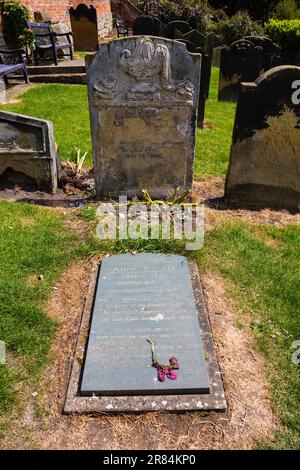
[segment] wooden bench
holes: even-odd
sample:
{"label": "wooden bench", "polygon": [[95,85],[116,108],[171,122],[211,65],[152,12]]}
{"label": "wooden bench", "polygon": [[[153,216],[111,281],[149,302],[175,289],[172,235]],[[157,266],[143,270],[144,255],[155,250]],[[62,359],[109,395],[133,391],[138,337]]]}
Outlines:
{"label": "wooden bench", "polygon": [[[73,47],[71,38],[73,33],[71,31],[64,33],[57,33],[52,31],[49,23],[45,23],[27,22],[28,29],[31,29],[34,34],[35,38],[34,43],[34,60],[36,65],[38,65],[38,60],[45,57],[47,52],[52,52],[55,65],[58,65],[58,51],[62,51],[65,49],[69,50],[68,54],[63,53],[62,55],[70,57],[73,61]],[[66,36],[66,41],[62,43],[57,43],[57,38]]]}
{"label": "wooden bench", "polygon": [[26,83],[29,83],[28,73],[27,70],[25,56],[25,51],[22,49],[0,49],[0,76],[2,76],[6,85],[8,85],[8,81],[9,75],[13,74],[19,71],[23,71],[23,76]]}

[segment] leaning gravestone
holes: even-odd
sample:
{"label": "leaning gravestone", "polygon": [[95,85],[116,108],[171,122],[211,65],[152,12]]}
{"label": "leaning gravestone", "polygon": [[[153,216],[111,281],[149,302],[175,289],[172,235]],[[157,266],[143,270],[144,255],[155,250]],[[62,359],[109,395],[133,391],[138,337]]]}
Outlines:
{"label": "leaning gravestone", "polygon": [[20,172],[36,181],[39,189],[47,191],[54,194],[57,189],[57,181],[60,164],[56,149],[52,122],[9,112],[0,111],[0,177],[6,170],[11,169],[16,172]]}
{"label": "leaning gravestone", "polygon": [[238,101],[229,166],[226,182],[226,198],[229,202],[240,203],[248,203],[263,206],[289,209],[299,211],[300,205],[300,67],[292,66],[281,66],[270,70],[263,75],[254,83],[243,83]]}
{"label": "leaning gravestone", "polygon": [[179,31],[183,34],[187,33],[187,32],[192,30],[192,27],[187,22],[180,20],[176,20],[169,22],[166,28],[165,32],[165,36],[170,39],[175,39],[175,31]]}
{"label": "leaning gravestone", "polygon": [[247,82],[254,81],[259,77],[262,68],[263,56],[263,49],[260,47],[255,47],[252,42],[245,40],[240,40],[235,42],[229,47],[223,47],[221,50],[220,75],[219,84],[219,101],[227,101],[236,102],[238,95],[241,81]]}
{"label": "leaning gravestone", "polygon": [[174,34],[176,39],[184,39],[190,41],[194,46],[196,48],[200,47],[204,49],[205,47],[206,40],[206,36],[200,32],[196,30],[191,30],[184,34],[180,31],[179,30],[175,30]]}
{"label": "leaning gravestone", "polygon": [[164,25],[157,19],[151,16],[140,16],[142,17],[137,17],[134,21],[132,27],[133,31],[133,35],[142,35],[157,36],[161,36],[163,35]]}
{"label": "leaning gravestone", "polygon": [[206,100],[208,97],[209,86],[210,84],[211,64],[209,56],[205,54],[201,48],[197,48],[197,52],[201,54],[202,58],[201,65],[201,77],[199,97],[199,101],[197,121],[198,127],[203,128],[205,115],[205,110]]}
{"label": "leaning gravestone", "polygon": [[95,56],[87,56],[87,77],[89,92],[89,102],[97,196],[118,196],[123,194],[131,197],[141,193],[141,184],[156,198],[165,197],[176,188],[185,191],[192,188],[195,136],[199,91],[201,56],[197,54],[188,54],[185,45],[178,42],[159,38],[141,36],[121,39],[102,45]]}

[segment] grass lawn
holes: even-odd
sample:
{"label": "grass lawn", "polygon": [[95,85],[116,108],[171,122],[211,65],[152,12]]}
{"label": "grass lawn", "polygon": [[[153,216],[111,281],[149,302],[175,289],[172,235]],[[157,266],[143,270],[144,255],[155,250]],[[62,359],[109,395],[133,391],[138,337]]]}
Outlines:
{"label": "grass lawn", "polygon": [[39,85],[25,92],[21,97],[21,102],[17,104],[2,105],[0,108],[5,110],[49,120],[53,122],[55,139],[59,146],[61,155],[63,159],[75,160],[75,154],[74,146],[81,149],[81,154],[88,151],[86,162],[89,166],[92,166],[92,155],[89,116],[87,100],[87,90],[85,86],[81,85],[47,84],[45,85]]}
{"label": "grass lawn", "polygon": [[284,431],[275,435],[273,443],[257,443],[276,448],[292,448],[296,449],[300,447],[300,386],[299,367],[292,364],[292,342],[300,339],[300,322],[299,318],[300,306],[300,227],[291,225],[281,229],[229,221],[220,227],[207,235],[205,246],[196,256],[201,269],[209,268],[218,271],[228,282],[228,295],[234,299],[237,311],[240,312],[240,328],[247,328],[242,311],[251,313],[250,327],[257,340],[258,348],[266,360],[266,373],[271,384],[272,395],[271,399],[276,413],[285,427]]}
{"label": "grass lawn", "polygon": [[222,176],[226,174],[229,159],[236,105],[235,103],[218,102],[219,68],[212,68],[210,95],[206,103],[205,116],[205,122],[206,126],[204,130],[197,129],[195,164],[194,167],[195,179],[199,179],[203,176]]}
{"label": "grass lawn", "polygon": [[[55,138],[60,148],[62,158],[75,160],[75,146],[81,149],[82,153],[88,151],[86,162],[87,166],[92,166],[92,155],[86,87],[81,85],[46,84],[38,86],[25,92],[22,96],[22,101],[18,104],[2,105],[0,108],[26,115],[30,115],[50,120],[54,123]],[[210,175],[216,176],[225,175],[227,168],[230,151],[231,137],[235,112],[235,103],[221,103],[217,102],[219,70],[215,67],[212,72],[211,90],[210,97],[206,104],[206,123],[213,128],[204,130],[197,130],[196,152],[195,159],[195,179]]]}
{"label": "grass lawn", "polygon": [[[298,449],[300,445],[300,388],[299,367],[292,364],[292,342],[300,339],[300,226],[290,225],[283,228],[251,224],[228,218],[206,234],[205,247],[198,252],[187,252],[196,259],[201,272],[212,270],[220,274],[225,281],[228,296],[232,299],[238,316],[238,328],[251,330],[256,340],[257,347],[265,359],[266,367],[265,372],[271,385],[271,401],[275,412],[283,426],[283,430],[277,433],[267,442],[257,442],[257,447]],[[19,397],[25,384],[35,384],[47,363],[49,349],[56,327],[55,323],[44,314],[42,305],[60,274],[72,259],[102,253],[122,253],[130,250],[143,251],[159,251],[184,253],[183,243],[138,240],[101,243],[92,236],[85,242],[75,237],[64,224],[65,216],[51,210],[20,203],[0,202],[0,340],[6,341],[8,352],[8,363],[0,367],[0,412],[8,414],[13,404],[17,406]],[[54,120],[55,134],[64,158],[74,158],[73,145],[90,151],[89,128],[85,86],[46,85],[34,88],[25,93],[21,104],[5,106],[9,110]],[[197,131],[197,153],[195,167],[196,177],[225,175],[229,153],[235,105],[217,102],[217,71],[213,70],[211,96],[207,104],[207,122],[212,125],[212,130]],[[77,211],[75,217],[83,218],[94,234],[94,209],[86,207]],[[45,278],[41,281],[34,281],[40,273]]]}

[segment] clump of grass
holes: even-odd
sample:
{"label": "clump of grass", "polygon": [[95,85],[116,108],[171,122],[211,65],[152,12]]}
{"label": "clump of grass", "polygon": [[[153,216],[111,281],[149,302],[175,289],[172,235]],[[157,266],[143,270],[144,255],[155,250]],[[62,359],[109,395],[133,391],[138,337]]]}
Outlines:
{"label": "clump of grass", "polygon": [[299,319],[300,303],[300,237],[300,227],[291,225],[281,229],[263,226],[257,227],[241,222],[226,222],[206,236],[205,248],[197,254],[198,263],[203,268],[215,269],[234,286],[229,292],[230,297],[234,299],[238,307],[237,311],[251,312],[250,327],[257,340],[258,347],[266,360],[266,373],[271,384],[273,406],[284,427],[283,431],[277,433],[272,442],[258,444],[262,446],[278,448],[300,448],[300,384],[299,367],[292,364],[292,342],[300,339],[300,323]]}

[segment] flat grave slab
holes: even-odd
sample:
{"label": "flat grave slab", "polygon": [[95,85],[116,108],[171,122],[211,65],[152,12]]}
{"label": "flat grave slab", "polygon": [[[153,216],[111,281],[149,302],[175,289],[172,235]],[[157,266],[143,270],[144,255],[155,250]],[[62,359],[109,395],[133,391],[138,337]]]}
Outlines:
{"label": "flat grave slab", "polygon": [[[196,308],[187,260],[183,256],[143,253],[135,255],[129,254],[109,257],[102,262],[93,311],[91,326],[80,391],[80,395],[126,395],[196,393],[209,393],[210,387]],[[160,363],[167,364],[170,357],[176,356],[181,364],[177,380],[158,381],[155,368],[147,368],[151,362],[151,351],[147,338],[153,342]]]}
{"label": "flat grave slab", "polygon": [[[193,261],[187,262],[186,258],[176,255],[141,254],[113,256],[102,261],[100,269],[98,263],[94,264],[89,290],[87,297],[64,408],[64,413],[131,412],[166,410],[171,411],[190,410],[212,410],[225,411],[227,407],[220,371],[214,352],[210,327],[197,266]],[[177,380],[158,382],[155,369],[147,366],[151,365],[151,351],[147,338],[155,344],[155,353],[160,362],[166,364],[171,356],[176,356],[180,363]]]}

